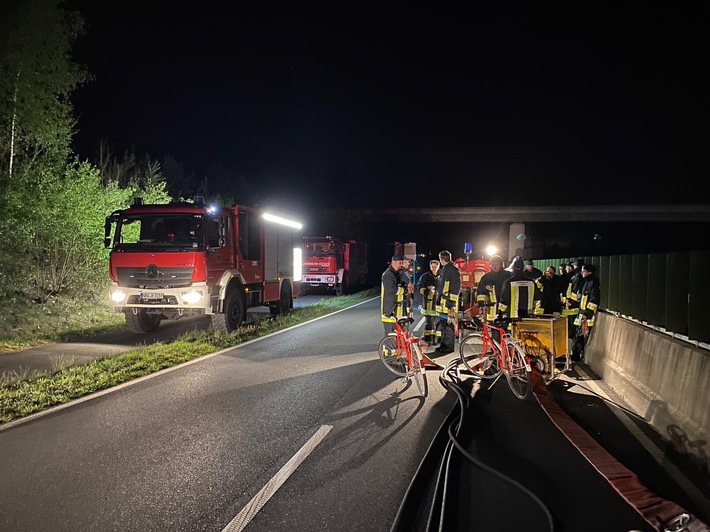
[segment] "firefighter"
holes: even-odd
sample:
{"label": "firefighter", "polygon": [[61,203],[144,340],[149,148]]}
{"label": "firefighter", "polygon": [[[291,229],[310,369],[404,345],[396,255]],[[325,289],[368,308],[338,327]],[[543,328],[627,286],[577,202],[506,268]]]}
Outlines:
{"label": "firefighter", "polygon": [[553,266],[548,266],[545,270],[542,277],[537,280],[538,285],[542,291],[542,305],[544,313],[548,315],[557,314],[561,314],[563,309],[563,299],[565,295],[566,288],[568,284],[566,276],[557,275]]}
{"label": "firefighter", "polygon": [[429,262],[430,270],[424,273],[419,279],[417,287],[422,299],[421,314],[426,317],[426,326],[423,339],[431,344],[440,342],[441,336],[441,329],[437,327],[438,319],[436,309],[437,294],[436,293],[437,284],[439,276],[440,264],[439,260],[432,260]]}
{"label": "firefighter", "polygon": [[381,320],[383,323],[385,335],[395,331],[395,325],[398,319],[406,316],[405,301],[405,288],[401,284],[401,277],[399,271],[402,266],[404,258],[401,254],[396,254],[392,256],[391,262],[387,269],[383,272],[381,283]]}
{"label": "firefighter", "polygon": [[583,283],[576,297],[579,303],[579,311],[574,322],[575,328],[575,332],[573,341],[571,358],[576,361],[581,360],[585,344],[592,327],[594,326],[596,313],[600,302],[600,287],[599,280],[595,273],[594,265],[590,264],[584,264],[581,269],[581,275],[583,279]]}
{"label": "firefighter", "polygon": [[435,351],[441,355],[452,353],[454,351],[455,337],[455,328],[458,317],[458,302],[461,285],[460,278],[460,272],[451,261],[451,252],[444,250],[439,253],[439,258],[441,265],[441,273],[437,290],[439,299],[439,303],[436,308],[442,327],[441,345]]}
{"label": "firefighter", "polygon": [[476,293],[476,300],[480,308],[484,309],[485,318],[489,323],[495,320],[499,312],[498,308],[502,287],[505,280],[511,275],[510,272],[504,269],[504,260],[498,255],[493,255],[490,259],[491,270],[483,275],[478,282]]}
{"label": "firefighter", "polygon": [[534,280],[538,280],[539,278],[543,276],[543,272],[539,269],[535,267],[532,259],[524,259],[524,271],[526,276]]}
{"label": "firefighter", "polygon": [[404,315],[412,317],[413,315],[413,296],[415,287],[410,277],[409,270],[412,264],[412,260],[403,255],[402,265],[399,270],[400,280],[400,285],[405,289],[404,300]]}
{"label": "firefighter", "polygon": [[501,291],[499,310],[500,315],[507,315],[512,318],[523,317],[531,317],[537,314],[542,314],[543,310],[541,306],[542,293],[535,281],[525,276],[524,265],[523,260],[517,259],[512,264],[512,275],[504,281]]}
{"label": "firefighter", "polygon": [[581,268],[584,261],[580,258],[567,264],[571,267],[569,271],[569,280],[563,302],[564,304],[562,314],[568,318],[568,337],[573,340],[576,333],[576,327],[574,323],[579,312],[579,301],[577,295],[582,288],[583,278],[581,274]]}

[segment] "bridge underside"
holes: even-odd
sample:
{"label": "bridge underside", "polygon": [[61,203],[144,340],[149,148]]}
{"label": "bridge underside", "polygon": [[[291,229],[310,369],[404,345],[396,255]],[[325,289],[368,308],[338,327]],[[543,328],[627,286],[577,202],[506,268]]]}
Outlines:
{"label": "bridge underside", "polygon": [[520,223],[555,222],[641,222],[645,221],[662,222],[677,222],[710,221],[710,205],[692,204],[694,205],[607,205],[585,206],[503,206],[481,207],[425,208],[360,209],[353,211],[374,221],[419,222],[446,222],[450,223],[463,222]]}

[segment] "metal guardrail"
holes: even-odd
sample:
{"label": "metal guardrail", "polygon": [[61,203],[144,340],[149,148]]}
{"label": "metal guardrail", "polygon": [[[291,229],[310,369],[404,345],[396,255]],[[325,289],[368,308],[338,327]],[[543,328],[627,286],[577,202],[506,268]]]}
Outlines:
{"label": "metal guardrail", "polygon": [[586,263],[594,264],[600,281],[601,297],[601,308],[668,332],[686,337],[689,341],[710,343],[710,251],[683,252],[561,258],[553,259],[535,259],[535,265],[542,270],[551,265],[557,270],[560,263],[582,258]]}

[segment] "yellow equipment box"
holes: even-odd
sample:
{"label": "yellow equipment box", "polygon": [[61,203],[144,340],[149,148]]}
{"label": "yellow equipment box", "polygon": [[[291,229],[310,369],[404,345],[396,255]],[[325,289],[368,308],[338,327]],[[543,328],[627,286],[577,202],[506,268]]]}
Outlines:
{"label": "yellow equipment box", "polygon": [[[512,322],[512,336],[520,340],[525,352],[531,359],[531,364],[545,374],[546,378],[553,379],[571,367],[568,349],[568,322],[565,316],[543,315],[538,317],[522,318]],[[562,365],[563,369],[557,369]]]}

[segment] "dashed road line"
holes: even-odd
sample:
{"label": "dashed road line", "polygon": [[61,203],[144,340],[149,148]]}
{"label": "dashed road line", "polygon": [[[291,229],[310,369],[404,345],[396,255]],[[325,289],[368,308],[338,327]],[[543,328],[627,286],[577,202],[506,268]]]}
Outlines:
{"label": "dashed road line", "polygon": [[276,492],[279,488],[308,456],[325,437],[333,427],[328,425],[323,425],[318,430],[304,445],[255,496],[233,519],[223,530],[223,532],[238,532],[244,529],[257,513]]}

